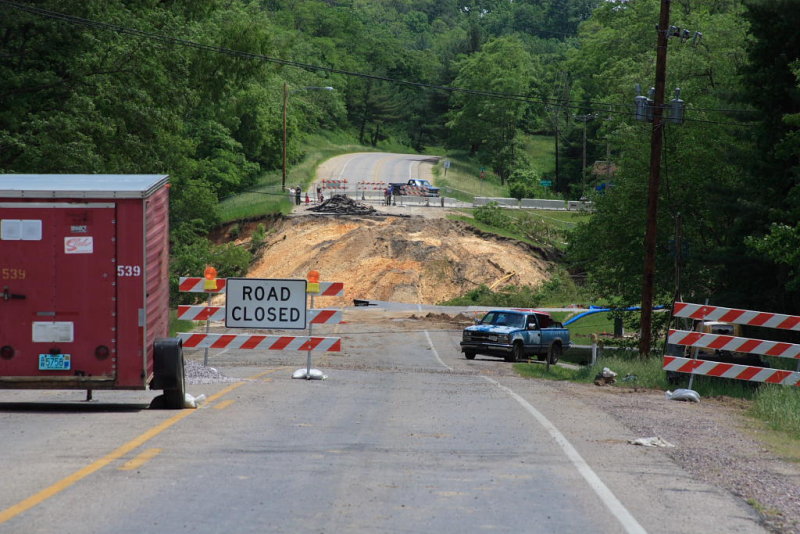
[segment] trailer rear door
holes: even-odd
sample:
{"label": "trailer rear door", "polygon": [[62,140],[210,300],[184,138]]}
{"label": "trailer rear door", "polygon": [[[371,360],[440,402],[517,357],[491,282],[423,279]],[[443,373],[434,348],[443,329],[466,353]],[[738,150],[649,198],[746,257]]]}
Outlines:
{"label": "trailer rear door", "polygon": [[115,326],[116,306],[116,225],[115,204],[108,202],[2,202],[0,208],[0,345],[13,347],[13,356],[8,357],[8,349],[0,359],[0,377],[21,377],[33,387],[37,381],[60,381],[72,377],[91,377],[90,381],[113,381],[116,375],[117,359]]}

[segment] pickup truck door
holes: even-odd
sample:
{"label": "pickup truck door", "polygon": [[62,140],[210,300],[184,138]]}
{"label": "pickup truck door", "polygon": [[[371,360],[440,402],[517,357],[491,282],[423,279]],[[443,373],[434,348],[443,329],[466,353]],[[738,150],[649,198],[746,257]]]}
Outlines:
{"label": "pickup truck door", "polygon": [[541,337],[541,332],[535,315],[529,315],[526,320],[525,341],[525,345],[533,349],[538,349],[541,345],[542,342]]}

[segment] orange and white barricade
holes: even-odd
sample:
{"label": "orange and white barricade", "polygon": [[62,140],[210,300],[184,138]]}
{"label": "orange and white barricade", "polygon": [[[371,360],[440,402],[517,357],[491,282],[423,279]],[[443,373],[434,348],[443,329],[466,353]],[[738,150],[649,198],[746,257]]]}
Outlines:
{"label": "orange and white barricade", "polygon": [[324,179],[320,181],[323,189],[336,190],[346,190],[348,186],[348,181],[345,179]]}
{"label": "orange and white barricade", "polygon": [[206,333],[179,333],[178,336],[182,341],[185,348],[241,349],[316,351],[322,351],[337,352],[341,351],[341,340],[337,337],[267,335],[255,334],[228,334]]}
{"label": "orange and white barricade", "polygon": [[[177,318],[181,320],[200,321],[225,321],[226,308],[222,306],[179,305],[177,311]],[[340,310],[330,309],[312,309],[308,311],[308,324],[338,324],[342,323],[344,313]]]}
{"label": "orange and white barricade", "polygon": [[384,182],[376,182],[360,181],[356,183],[356,191],[381,191],[385,190],[388,186],[388,184]]}
{"label": "orange and white barricade", "polygon": [[[794,359],[800,361],[800,345],[791,343],[755,339],[719,334],[671,329],[668,336],[668,344],[683,346]],[[800,372],[796,372],[760,367],[665,355],[663,365],[664,370],[676,372],[796,386],[800,385]],[[695,304],[676,302],[673,308],[673,316],[698,320],[717,321],[736,324],[758,326],[796,331],[800,330],[800,317],[796,316]]]}
{"label": "orange and white barricade", "polygon": [[[210,306],[210,300],[207,306],[189,305],[179,305],[177,318],[183,320],[206,321],[206,331],[202,333],[177,333],[185,348],[201,348],[206,349],[204,364],[207,364],[207,349],[234,349],[289,350],[305,351],[309,352],[309,363],[311,351],[322,351],[337,352],[341,351],[341,340],[337,337],[323,337],[311,335],[311,325],[343,323],[343,311],[334,309],[307,309],[306,327],[309,334],[304,336],[252,334],[218,334],[209,332],[209,321],[224,321],[226,317],[226,306]],[[181,277],[179,281],[179,291],[184,292],[207,293],[210,299],[211,294],[226,293],[226,278],[215,278],[217,271],[213,271],[213,279],[210,272],[204,277]],[[344,284],[340,282],[319,282],[317,271],[311,271],[316,274],[313,280],[309,277],[306,292],[311,298],[312,307],[314,296],[341,296],[344,292]]]}
{"label": "orange and white barricade", "polygon": [[179,291],[182,292],[205,293],[223,293],[225,290],[226,282],[226,278],[215,278],[210,280],[203,277],[179,277]]}

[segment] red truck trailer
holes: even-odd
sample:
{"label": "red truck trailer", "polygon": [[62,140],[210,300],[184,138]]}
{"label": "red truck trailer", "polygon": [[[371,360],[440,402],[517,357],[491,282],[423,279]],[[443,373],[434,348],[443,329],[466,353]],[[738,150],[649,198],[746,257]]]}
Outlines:
{"label": "red truck trailer", "polygon": [[185,392],[184,362],[180,340],[168,336],[168,175],[90,175],[0,174],[0,388],[51,389],[86,389],[88,399],[94,389],[163,389],[165,407],[183,408]]}

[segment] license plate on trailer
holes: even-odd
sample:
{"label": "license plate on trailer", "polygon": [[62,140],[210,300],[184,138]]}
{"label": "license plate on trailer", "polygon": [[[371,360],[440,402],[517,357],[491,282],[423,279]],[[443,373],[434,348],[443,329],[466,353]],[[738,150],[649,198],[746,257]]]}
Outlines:
{"label": "license plate on trailer", "polygon": [[39,354],[39,370],[71,370],[71,354]]}

